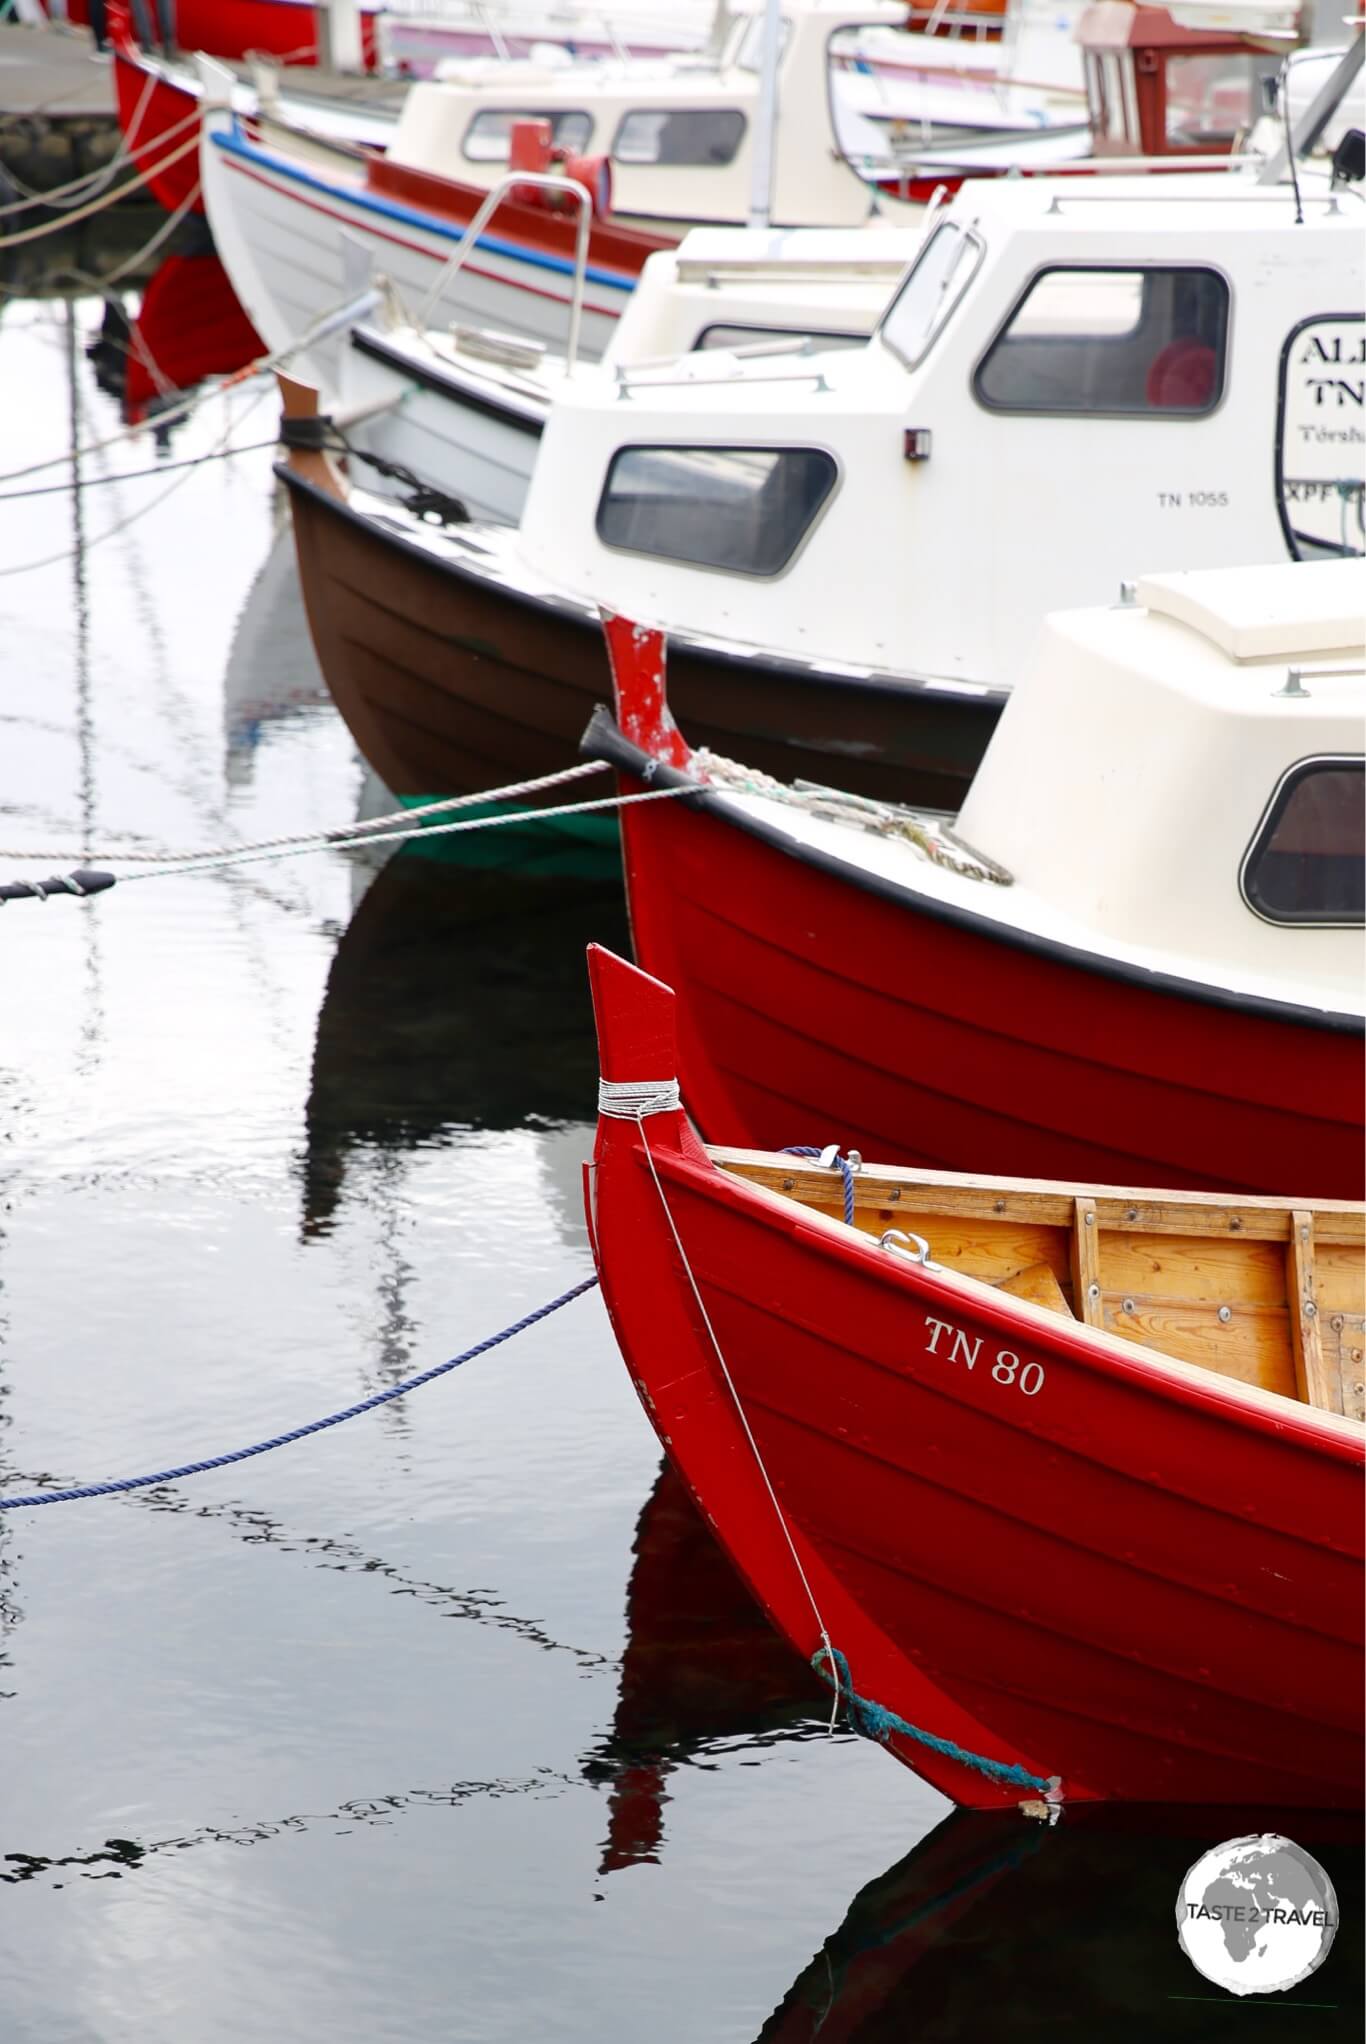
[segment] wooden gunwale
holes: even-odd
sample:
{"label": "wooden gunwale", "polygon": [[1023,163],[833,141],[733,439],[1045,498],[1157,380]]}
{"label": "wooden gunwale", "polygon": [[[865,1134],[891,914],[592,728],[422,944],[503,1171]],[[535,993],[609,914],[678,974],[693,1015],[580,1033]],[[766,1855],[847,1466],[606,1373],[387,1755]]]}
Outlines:
{"label": "wooden gunwale", "polygon": [[[928,1239],[932,1258],[951,1273],[1007,1294],[1025,1319],[1067,1317],[1107,1343],[1118,1341],[1184,1370],[1305,1406],[1356,1431],[1365,1411],[1361,1363],[1366,1317],[1366,1208],[1357,1203],[1070,1185],[861,1164],[854,1174],[854,1224],[864,1235],[900,1228]],[[707,1152],[718,1169],[833,1221],[843,1217],[843,1185],[838,1171],[761,1151],[714,1147]]]}

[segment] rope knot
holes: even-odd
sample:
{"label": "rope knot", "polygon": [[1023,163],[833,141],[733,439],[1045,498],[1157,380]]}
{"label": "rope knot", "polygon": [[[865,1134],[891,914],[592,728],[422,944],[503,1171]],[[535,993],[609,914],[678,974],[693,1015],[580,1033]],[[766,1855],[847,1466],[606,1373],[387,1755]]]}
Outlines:
{"label": "rope knot", "polygon": [[846,1225],[854,1226],[855,1204],[854,1175],[862,1160],[856,1151],[845,1157],[835,1143],[821,1148],[810,1146],[786,1146],[781,1153],[813,1160],[823,1169],[839,1168],[843,1183],[844,1209],[843,1219]]}
{"label": "rope knot", "polygon": [[1003,1784],[1036,1789],[1052,1807],[1060,1797],[1061,1777],[1040,1777],[1019,1766],[973,1752],[914,1725],[878,1703],[856,1692],[846,1656],[832,1645],[822,1644],[811,1657],[811,1666],[836,1691],[837,1699],[844,1704],[851,1728],[861,1736],[889,1746],[893,1735],[911,1740]]}
{"label": "rope knot", "polygon": [[603,1078],[599,1082],[599,1114],[605,1117],[639,1121],[647,1116],[680,1111],[681,1099],[678,1080],[674,1079],[652,1081],[611,1081]]}

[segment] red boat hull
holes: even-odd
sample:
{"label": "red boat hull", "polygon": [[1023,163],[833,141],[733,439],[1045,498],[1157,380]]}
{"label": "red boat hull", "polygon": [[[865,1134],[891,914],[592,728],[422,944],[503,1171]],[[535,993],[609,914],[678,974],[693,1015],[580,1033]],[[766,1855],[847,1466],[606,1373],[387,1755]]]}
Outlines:
{"label": "red boat hull", "polygon": [[768,1147],[831,1141],[918,1164],[971,1172],[1351,1199],[1362,1197],[1366,1091],[1360,1027],[1324,1027],[1289,1010],[1199,997],[1199,991],[1149,975],[1108,973],[1082,955],[1009,941],[983,920],[950,918],[795,854],[707,799],[630,806],[621,812],[625,874],[637,960],[680,993],[680,1074],[692,1114],[708,1140]]}
{"label": "red boat hull", "polygon": [[[119,125],[138,173],[146,177],[151,193],[168,212],[184,209],[202,215],[205,207],[198,193],[199,175],[198,141],[199,99],[143,67],[131,45],[115,33],[112,64]],[[179,153],[187,140],[194,146]]]}
{"label": "red boat hull", "polygon": [[[588,1190],[593,1248],[617,1338],[649,1417],[704,1512],[777,1625],[809,1656],[826,1636],[847,1658],[855,1690],[940,1740],[1041,1779],[1060,1776],[1062,1799],[1354,1809],[1361,1803],[1362,1436],[1355,1424],[1154,1355],[960,1277],[889,1255],[871,1238],[717,1169],[679,1111],[601,1121]],[[675,1073],[670,990],[597,950],[590,954],[604,1078],[643,1084]],[[891,1750],[943,1792],[972,1807],[1002,1807],[1031,1793],[894,1731]],[[952,1364],[935,1326],[961,1333]],[[1021,1354],[1039,1366],[1026,1393]]]}
{"label": "red boat hull", "polygon": [[[118,121],[138,172],[148,174],[149,189],[167,211],[185,209],[202,215],[204,208],[198,193],[198,97],[142,66],[125,4],[109,10]],[[282,0],[176,0],[176,40],[181,49],[236,60],[254,51],[299,65],[316,65],[318,58],[318,9]],[[362,15],[362,37],[367,68],[376,60],[376,13],[370,10]],[[181,152],[181,144],[193,137],[196,146]]]}

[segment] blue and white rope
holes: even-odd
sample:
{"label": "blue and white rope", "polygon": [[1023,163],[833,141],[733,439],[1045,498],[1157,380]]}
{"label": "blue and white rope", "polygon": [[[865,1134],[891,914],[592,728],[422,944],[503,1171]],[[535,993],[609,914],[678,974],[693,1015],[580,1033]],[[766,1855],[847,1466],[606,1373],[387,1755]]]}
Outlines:
{"label": "blue and white rope", "polygon": [[0,1511],[78,1501],[157,1486],[244,1461],[298,1441],[339,1424],[414,1391],[482,1355],[553,1314],[599,1284],[595,1273],[499,1332],[487,1338],[461,1354],[337,1412],[249,1446],[144,1475],[15,1497],[0,1497]]}

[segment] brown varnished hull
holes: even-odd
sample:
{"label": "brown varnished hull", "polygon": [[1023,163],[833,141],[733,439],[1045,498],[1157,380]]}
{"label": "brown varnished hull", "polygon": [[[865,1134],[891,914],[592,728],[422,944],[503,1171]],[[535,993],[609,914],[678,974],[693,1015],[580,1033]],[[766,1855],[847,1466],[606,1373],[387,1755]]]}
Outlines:
{"label": "brown varnished hull", "polygon": [[[405,539],[401,530],[362,515],[322,481],[320,462],[307,474],[287,467],[303,593],[318,654],[330,690],[363,755],[389,788],[401,796],[441,795],[495,788],[572,764],[590,711],[612,695],[604,647],[596,618],[575,607],[553,603]],[[879,798],[947,808],[958,807],[999,715],[1001,698],[947,695],[882,681],[830,676],[770,657],[738,659],[683,640],[670,647],[670,696],[688,738],[789,782],[805,778]]]}

